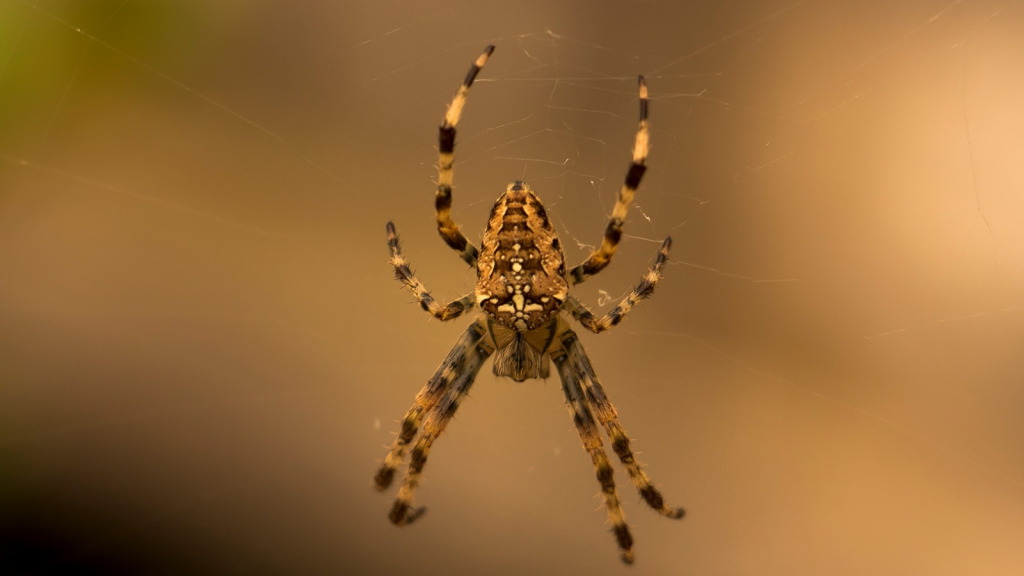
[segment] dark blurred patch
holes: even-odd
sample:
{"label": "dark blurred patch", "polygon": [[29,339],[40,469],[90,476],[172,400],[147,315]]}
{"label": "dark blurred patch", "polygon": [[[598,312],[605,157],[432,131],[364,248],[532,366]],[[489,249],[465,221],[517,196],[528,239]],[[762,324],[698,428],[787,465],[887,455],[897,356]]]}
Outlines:
{"label": "dark blurred patch", "polygon": [[110,511],[102,502],[93,503],[71,500],[57,493],[24,487],[13,490],[7,488],[0,498],[0,575],[96,574],[150,574],[223,573],[231,571],[196,550],[174,549],[165,544],[158,529],[138,529],[124,513]]}

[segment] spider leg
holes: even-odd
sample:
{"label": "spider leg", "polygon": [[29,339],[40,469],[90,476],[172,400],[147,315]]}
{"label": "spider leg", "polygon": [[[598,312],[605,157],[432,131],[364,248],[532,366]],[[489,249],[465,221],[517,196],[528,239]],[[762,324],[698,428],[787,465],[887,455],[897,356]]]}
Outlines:
{"label": "spider leg", "polygon": [[469,390],[483,363],[494,350],[486,339],[478,339],[471,348],[466,348],[463,352],[464,362],[457,371],[452,370],[451,383],[432,408],[423,425],[423,430],[411,452],[409,468],[389,515],[390,520],[397,525],[404,525],[412,522],[424,512],[423,508],[411,510],[411,503],[430,449],[433,443],[442,433],[447,425],[454,416],[459,404]]}
{"label": "spider leg", "polygon": [[654,265],[631,292],[613,309],[603,317],[597,318],[589,308],[573,296],[569,296],[566,302],[566,309],[571,313],[573,317],[587,329],[595,333],[603,332],[620,323],[627,313],[642,300],[651,296],[657,283],[662,276],[662,270],[667,259],[669,250],[671,246],[671,238],[667,237],[663,242]]}
{"label": "spider leg", "polygon": [[469,242],[451,218],[454,148],[456,133],[456,126],[460,118],[470,88],[477,75],[495,48],[489,44],[472,65],[456,95],[450,104],[439,129],[439,145],[438,186],[435,198],[436,217],[439,233],[449,247],[461,253],[460,257],[472,267],[476,266],[479,250]]}
{"label": "spider leg", "polygon": [[402,254],[398,235],[392,222],[387,222],[387,240],[391,256],[390,263],[394,266],[396,278],[404,284],[413,294],[422,308],[435,317],[442,321],[455,319],[475,305],[474,293],[471,293],[445,305],[438,303],[415,276],[409,267],[408,262]]}
{"label": "spider leg", "polygon": [[605,231],[602,243],[599,249],[591,253],[587,260],[569,271],[568,278],[573,285],[581,283],[607,266],[614,254],[621,239],[623,225],[631,203],[645,171],[645,164],[649,149],[648,117],[648,93],[644,78],[639,76],[640,119],[633,150],[633,157],[618,198]]}
{"label": "spider leg", "polygon": [[560,350],[551,355],[562,381],[562,387],[575,425],[586,450],[591,457],[602,492],[609,520],[624,562],[628,564],[633,562],[632,546],[633,542],[615,487],[611,465],[604,449],[602,439],[582,389],[579,376],[564,350]]}
{"label": "spider leg", "polygon": [[666,505],[662,495],[654,486],[635,458],[630,446],[630,441],[618,419],[617,411],[607,398],[587,356],[575,333],[569,330],[560,338],[567,352],[569,361],[583,384],[587,399],[612,442],[613,449],[621,461],[639,493],[650,507],[661,515],[675,519],[683,518],[685,511],[681,508],[672,508]]}
{"label": "spider leg", "polygon": [[478,345],[485,334],[485,328],[478,322],[471,324],[426,384],[417,395],[414,403],[403,419],[399,434],[374,478],[377,489],[384,490],[391,484],[395,471],[402,461],[405,451],[416,435],[425,413],[433,410],[440,400],[451,388],[453,384],[467,369],[472,363],[473,351]]}

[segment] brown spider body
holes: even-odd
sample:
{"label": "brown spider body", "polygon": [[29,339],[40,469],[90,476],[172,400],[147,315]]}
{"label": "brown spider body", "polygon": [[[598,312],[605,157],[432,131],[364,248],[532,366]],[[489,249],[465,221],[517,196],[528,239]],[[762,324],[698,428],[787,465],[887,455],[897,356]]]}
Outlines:
{"label": "brown spider body", "polygon": [[583,348],[567,320],[570,316],[591,332],[600,333],[616,326],[635,305],[652,294],[668,257],[671,239],[663,241],[653,267],[617,306],[600,318],[568,292],[569,286],[579,284],[606,267],[617,249],[628,210],[644,172],[648,149],[647,90],[643,78],[639,77],[640,119],[631,162],[599,247],[582,263],[567,271],[563,250],[542,202],[525,182],[512,182],[494,204],[478,251],[451,218],[455,132],[470,86],[494,49],[489,45],[473,64],[446,113],[439,131],[438,185],[435,200],[438,233],[478,273],[474,292],[445,304],[437,302],[412,272],[402,251],[394,224],[387,222],[388,245],[396,277],[412,292],[423,309],[442,321],[450,321],[477,306],[484,312],[472,323],[417,396],[402,422],[400,431],[374,479],[379,490],[389,487],[408,449],[410,458],[408,470],[388,518],[395,524],[406,525],[420,516],[424,510],[412,508],[412,500],[432,445],[451,420],[485,361],[493,355],[493,373],[521,382],[531,378],[547,378],[554,363],[576,429],[593,463],[612,530],[624,561],[631,564],[633,542],[614,484],[612,467],[603,446],[600,427],[606,432],[614,451],[641,497],[654,511],[668,518],[682,518],[683,509],[669,507],[634,457],[629,440]]}
{"label": "brown spider body", "polygon": [[564,255],[558,238],[537,195],[525,183],[517,181],[509,186],[494,204],[483,238],[477,268],[476,302],[487,316],[490,335],[496,346],[494,373],[521,382],[529,378],[547,377],[549,359],[544,355],[556,330],[551,320],[558,312],[566,300],[568,287],[565,277]]}
{"label": "brown spider body", "polygon": [[488,317],[502,326],[522,332],[540,327],[560,309],[566,298],[568,287],[565,277],[564,255],[558,238],[537,195],[524,182],[511,183],[494,205],[483,239],[477,269],[476,301]]}

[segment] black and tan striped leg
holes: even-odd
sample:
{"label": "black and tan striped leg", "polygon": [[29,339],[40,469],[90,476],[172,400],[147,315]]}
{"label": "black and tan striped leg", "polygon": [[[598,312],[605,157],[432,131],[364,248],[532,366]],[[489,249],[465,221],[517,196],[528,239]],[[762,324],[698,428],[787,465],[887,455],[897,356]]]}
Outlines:
{"label": "black and tan striped leg", "polygon": [[673,508],[666,505],[662,495],[654,486],[635,458],[630,446],[630,441],[618,419],[617,411],[607,398],[587,356],[575,333],[570,330],[560,337],[567,354],[569,363],[583,385],[587,399],[612,442],[613,449],[626,469],[627,474],[646,503],[654,510],[664,516],[675,519],[683,518],[685,511],[681,508]]}
{"label": "black and tan striped leg", "polygon": [[663,242],[659,251],[655,264],[632,291],[613,309],[603,317],[597,318],[589,308],[573,296],[569,296],[565,304],[566,308],[578,322],[590,331],[597,333],[603,332],[620,323],[625,316],[642,300],[652,295],[657,283],[662,276],[662,270],[667,259],[669,250],[671,246],[671,238],[667,237]]}
{"label": "black and tan striped leg", "polygon": [[416,435],[424,415],[432,410],[451,388],[453,384],[472,364],[476,348],[485,334],[485,328],[479,323],[472,323],[416,397],[415,402],[403,419],[399,434],[374,478],[377,490],[384,490],[391,484],[396,470],[403,460],[405,451]]}
{"label": "black and tan striped leg", "polygon": [[564,350],[560,350],[552,356],[562,382],[562,386],[572,417],[585,449],[591,457],[601,489],[609,521],[612,525],[612,530],[621,553],[622,560],[628,564],[633,562],[632,539],[615,487],[612,468],[604,448],[600,433],[589,408],[577,373],[573,368]]}
{"label": "black and tan striped leg", "polygon": [[433,443],[441,434],[454,415],[461,401],[469,390],[483,363],[493,353],[493,347],[484,339],[480,339],[472,348],[465,353],[465,363],[454,377],[449,387],[431,410],[423,425],[423,431],[410,453],[410,464],[406,475],[389,515],[390,520],[399,526],[410,523],[423,514],[424,508],[412,509],[411,503],[430,449]]}
{"label": "black and tan striped leg", "polygon": [[472,65],[456,95],[448,108],[439,130],[439,147],[438,186],[435,199],[436,215],[439,233],[448,246],[460,253],[460,257],[472,267],[476,266],[479,253],[477,248],[468,241],[455,222],[451,219],[454,149],[456,134],[456,126],[461,116],[470,87],[494,49],[494,45],[488,45]]}
{"label": "black and tan striped leg", "polygon": [[458,317],[475,306],[475,301],[473,292],[444,305],[438,303],[415,276],[411,270],[408,262],[402,254],[398,235],[392,222],[387,222],[387,241],[391,256],[390,263],[394,266],[396,278],[404,284],[414,295],[422,309],[442,321],[447,321]]}
{"label": "black and tan striped leg", "polygon": [[645,164],[649,149],[648,112],[648,95],[644,77],[639,76],[640,119],[633,150],[633,158],[610,219],[605,231],[601,246],[589,256],[586,261],[570,270],[568,277],[571,284],[575,285],[583,282],[606,267],[615,253],[621,239],[622,231],[628,211],[645,170]]}

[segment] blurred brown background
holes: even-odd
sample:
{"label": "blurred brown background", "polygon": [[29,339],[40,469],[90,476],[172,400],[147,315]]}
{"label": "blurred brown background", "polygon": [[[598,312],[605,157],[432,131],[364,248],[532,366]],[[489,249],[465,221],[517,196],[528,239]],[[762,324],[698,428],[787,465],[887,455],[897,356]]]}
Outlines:
{"label": "blurred brown background", "polygon": [[[1024,574],[1024,162],[1024,5],[1019,2],[532,2],[196,2],[7,0],[0,12],[0,573],[439,574]],[[674,236],[673,264],[655,296],[610,334],[582,337],[653,479],[689,516],[677,524],[645,510],[620,470],[616,475],[637,543],[635,567],[622,567],[604,521],[593,473],[566,412],[557,381],[497,382],[487,369],[433,453],[417,500],[431,510],[418,524],[399,530],[385,520],[392,496],[374,492],[370,479],[406,408],[467,323],[431,321],[393,279],[385,258],[384,223],[394,218],[420,278],[442,299],[469,292],[473,276],[436,235],[432,212],[436,127],[470,61],[491,41],[499,47],[471,93],[456,149],[455,217],[476,241],[492,201],[510,180],[526,178],[547,202],[574,264],[599,240],[627,164],[636,119],[635,74],[647,74],[652,95],[650,166],[614,265],[577,292],[606,312],[650,264],[662,236]]]}

